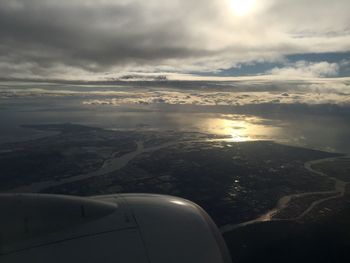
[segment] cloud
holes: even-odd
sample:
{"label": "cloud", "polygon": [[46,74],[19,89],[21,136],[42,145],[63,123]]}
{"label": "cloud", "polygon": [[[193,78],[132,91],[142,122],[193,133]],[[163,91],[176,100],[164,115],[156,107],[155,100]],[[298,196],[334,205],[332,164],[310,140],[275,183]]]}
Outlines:
{"label": "cloud", "polygon": [[204,72],[211,72],[245,63],[256,61],[274,61],[283,59],[284,55],[299,53],[322,52],[338,52],[350,50],[350,23],[348,17],[350,2],[346,0],[337,0],[337,4],[324,0],[311,0],[307,1],[297,0],[258,0],[251,12],[244,16],[236,16],[230,7],[230,0],[181,0],[175,1],[145,0],[72,0],[68,1],[40,0],[0,0],[0,77],[28,78],[33,77],[71,79],[102,79],[106,73],[110,75],[132,72],[176,72],[185,73],[197,71]]}
{"label": "cloud", "polygon": [[338,75],[339,70],[340,66],[336,63],[320,62],[313,63],[305,61],[299,61],[292,64],[288,64],[284,67],[277,67],[267,72],[267,74],[282,76],[288,78],[292,77],[307,78],[329,77],[333,77]]}
{"label": "cloud", "polygon": [[320,105],[329,104],[350,107],[350,89],[349,91],[350,80],[327,79],[318,82],[300,81],[281,82],[279,81],[273,82],[265,80],[247,81],[246,80],[227,82],[204,81],[200,82],[179,81],[162,83],[158,81],[154,82],[120,83],[116,85],[95,86],[91,85],[73,85],[38,83],[15,83],[11,82],[0,85],[0,99],[19,97],[66,97],[75,98],[85,105],[102,105],[119,106],[142,105],[183,105],[206,106],[219,106],[238,107],[248,105],[272,104],[277,105],[297,105],[301,104],[314,105]]}
{"label": "cloud", "polygon": [[114,97],[84,100],[83,105],[105,105],[118,106],[130,104],[147,105],[161,104],[176,105],[218,106],[241,106],[250,105],[273,104],[300,104],[317,105],[330,104],[350,107],[350,95],[322,93],[316,94],[314,92],[296,93],[290,93],[287,97],[285,92],[281,94],[268,92],[209,92],[207,93],[203,92],[189,93],[184,91],[175,93],[166,91],[162,92],[152,92],[145,92]]}

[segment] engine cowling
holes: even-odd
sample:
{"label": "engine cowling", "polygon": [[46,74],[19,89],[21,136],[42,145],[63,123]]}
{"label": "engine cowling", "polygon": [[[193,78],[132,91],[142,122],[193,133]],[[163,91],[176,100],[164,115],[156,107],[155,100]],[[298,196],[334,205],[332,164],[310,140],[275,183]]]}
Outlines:
{"label": "engine cowling", "polygon": [[58,262],[102,262],[139,263],[146,262],[156,263],[171,262],[193,263],[197,262],[204,263],[225,263],[232,262],[223,239],[218,229],[206,212],[197,205],[187,200],[171,196],[142,194],[128,194],[101,196],[86,198],[52,195],[30,194],[6,194],[0,196],[0,208],[2,212],[0,218],[0,262],[8,263],[17,262]]}

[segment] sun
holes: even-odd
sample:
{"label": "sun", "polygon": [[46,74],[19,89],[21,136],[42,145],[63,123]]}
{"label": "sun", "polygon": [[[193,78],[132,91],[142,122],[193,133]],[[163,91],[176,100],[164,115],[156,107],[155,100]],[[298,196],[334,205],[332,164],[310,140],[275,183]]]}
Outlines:
{"label": "sun", "polygon": [[248,15],[253,12],[255,5],[256,0],[230,0],[230,5],[232,10],[235,15],[240,17]]}

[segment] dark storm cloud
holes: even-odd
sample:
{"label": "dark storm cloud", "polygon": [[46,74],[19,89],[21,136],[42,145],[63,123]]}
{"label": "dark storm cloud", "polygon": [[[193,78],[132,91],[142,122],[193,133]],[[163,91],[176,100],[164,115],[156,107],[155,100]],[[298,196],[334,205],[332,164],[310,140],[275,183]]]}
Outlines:
{"label": "dark storm cloud", "polygon": [[194,50],[178,44],[185,38],[187,33],[181,21],[177,21],[177,27],[167,30],[171,25],[167,26],[171,21],[159,24],[151,22],[148,26],[147,18],[150,14],[139,12],[139,6],[134,3],[118,4],[101,4],[81,5],[76,0],[71,4],[58,4],[60,2],[28,0],[24,1],[0,1],[1,6],[0,13],[0,33],[1,43],[0,50],[3,61],[18,63],[24,61],[33,61],[41,66],[45,67],[53,63],[61,62],[65,64],[91,69],[122,63],[134,59],[141,61],[178,57],[205,55],[206,51],[198,49]]}

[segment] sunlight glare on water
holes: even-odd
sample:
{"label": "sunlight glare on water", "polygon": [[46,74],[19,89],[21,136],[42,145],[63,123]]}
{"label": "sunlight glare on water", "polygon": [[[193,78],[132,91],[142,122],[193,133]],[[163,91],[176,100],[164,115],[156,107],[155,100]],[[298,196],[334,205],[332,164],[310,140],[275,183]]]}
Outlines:
{"label": "sunlight glare on water", "polygon": [[222,135],[230,137],[228,140],[234,142],[239,142],[259,140],[268,140],[275,139],[282,130],[277,126],[265,125],[264,122],[266,120],[256,117],[252,117],[241,115],[222,115],[221,118],[209,119],[203,124],[203,128],[209,132],[213,134]]}

